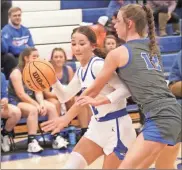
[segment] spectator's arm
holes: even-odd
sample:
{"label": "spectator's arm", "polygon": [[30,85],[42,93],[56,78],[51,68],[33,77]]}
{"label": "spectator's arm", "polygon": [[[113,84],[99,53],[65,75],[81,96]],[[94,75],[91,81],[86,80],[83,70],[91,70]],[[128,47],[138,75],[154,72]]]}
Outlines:
{"label": "spectator's arm", "polygon": [[7,85],[5,76],[2,72],[1,75],[1,98],[8,98],[7,89]]}
{"label": "spectator's arm", "polygon": [[178,97],[182,97],[182,93],[181,95],[182,91],[181,93],[182,88],[181,85],[182,87],[181,81],[182,83],[182,75],[181,60],[181,52],[180,52],[172,66],[169,78],[169,87],[174,95]]}
{"label": "spectator's arm", "polygon": [[38,104],[35,100],[32,99],[29,95],[25,93],[23,85],[22,76],[21,72],[17,69],[16,69],[10,74],[10,78],[13,86],[15,90],[16,95],[20,98],[22,102],[24,102],[32,104],[35,106],[39,105]]}
{"label": "spectator's arm", "polygon": [[39,92],[35,92],[35,97],[38,103],[40,104],[44,101],[44,97],[42,92],[41,91]]}
{"label": "spectator's arm", "polygon": [[1,53],[8,53],[8,46],[4,38],[2,36],[1,41]]}
{"label": "spectator's arm", "polygon": [[170,85],[169,86],[169,87],[172,93],[177,97],[182,97],[182,81],[179,81],[174,83]]}
{"label": "spectator's arm", "polygon": [[74,75],[74,72],[72,68],[73,67],[67,66],[68,70],[69,79],[69,83],[71,81]]}
{"label": "spectator's arm", "polygon": [[54,93],[49,90],[46,90],[43,92],[45,99],[52,98],[58,99],[57,98],[57,97]]}
{"label": "spectator's arm", "polygon": [[34,43],[32,37],[32,36],[29,30],[28,29],[29,35],[29,39],[27,43],[28,46],[30,47],[34,47]]}

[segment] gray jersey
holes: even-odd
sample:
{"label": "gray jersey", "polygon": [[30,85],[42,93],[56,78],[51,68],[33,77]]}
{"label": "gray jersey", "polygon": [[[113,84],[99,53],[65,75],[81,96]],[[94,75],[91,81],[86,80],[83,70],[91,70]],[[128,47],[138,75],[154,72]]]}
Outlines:
{"label": "gray jersey", "polygon": [[152,102],[156,100],[167,98],[174,98],[174,97],[170,91],[165,80],[163,71],[162,70],[162,66],[161,66],[157,57],[153,57],[152,64],[149,59],[149,49],[148,44],[142,43],[142,41],[138,40],[133,40],[128,42],[123,46],[126,46],[128,50],[129,54],[129,61],[127,65],[123,67],[117,69],[117,72],[119,76],[127,85],[131,93],[133,99],[137,104],[144,105]]}

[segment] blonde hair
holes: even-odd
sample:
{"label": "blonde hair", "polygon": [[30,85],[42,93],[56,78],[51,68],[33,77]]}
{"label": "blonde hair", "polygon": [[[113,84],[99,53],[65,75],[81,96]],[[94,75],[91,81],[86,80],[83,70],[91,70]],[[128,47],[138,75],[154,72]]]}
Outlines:
{"label": "blonde hair", "polygon": [[150,40],[149,44],[150,54],[150,59],[152,62],[152,57],[155,56],[161,57],[159,52],[155,35],[155,26],[154,21],[153,12],[148,6],[144,5],[143,6],[136,4],[130,4],[120,8],[120,11],[122,11],[123,19],[125,23],[128,23],[128,19],[134,21],[135,25],[136,32],[142,37],[143,37],[146,31],[146,27],[148,26],[148,35]]}
{"label": "blonde hair", "polygon": [[11,7],[8,11],[8,16],[12,16],[10,15],[15,12],[20,11],[22,12],[21,8],[17,7]]}

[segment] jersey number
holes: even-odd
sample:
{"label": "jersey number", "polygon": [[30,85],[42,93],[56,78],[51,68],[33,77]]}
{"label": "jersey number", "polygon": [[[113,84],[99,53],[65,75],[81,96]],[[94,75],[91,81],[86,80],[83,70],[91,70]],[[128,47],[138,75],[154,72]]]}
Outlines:
{"label": "jersey number", "polygon": [[146,64],[148,70],[153,70],[162,71],[162,68],[161,67],[157,56],[152,57],[152,63],[149,58],[149,54],[145,53],[141,53],[141,56],[144,60]]}

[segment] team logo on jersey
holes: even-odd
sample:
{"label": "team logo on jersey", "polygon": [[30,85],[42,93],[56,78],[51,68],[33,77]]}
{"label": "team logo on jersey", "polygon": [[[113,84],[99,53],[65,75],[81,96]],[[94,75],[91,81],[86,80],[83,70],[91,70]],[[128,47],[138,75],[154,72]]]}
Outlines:
{"label": "team logo on jersey", "polygon": [[4,37],[6,39],[8,39],[9,35],[7,34],[5,34]]}

